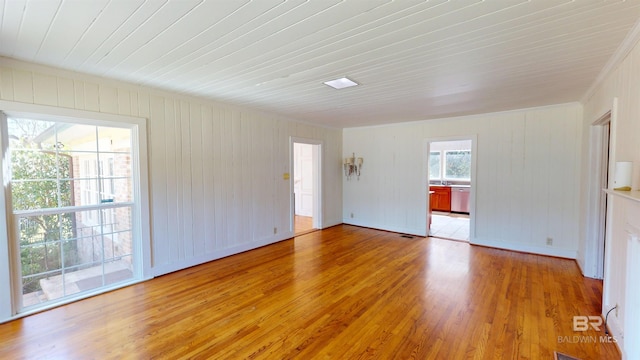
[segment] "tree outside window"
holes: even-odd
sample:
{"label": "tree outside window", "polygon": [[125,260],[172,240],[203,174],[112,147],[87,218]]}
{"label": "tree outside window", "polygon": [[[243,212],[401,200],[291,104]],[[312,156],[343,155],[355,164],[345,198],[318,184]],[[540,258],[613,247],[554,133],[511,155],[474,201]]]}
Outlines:
{"label": "tree outside window", "polygon": [[470,170],[471,164],[471,151],[467,150],[463,150],[459,151],[445,151],[445,179],[466,180],[470,180],[471,174]]}
{"label": "tree outside window", "polygon": [[[11,192],[14,211],[52,208],[71,205],[73,188],[70,181],[60,180],[71,178],[72,158],[57,148],[55,144],[38,142],[36,137],[53,124],[48,122],[22,119],[18,121],[9,118],[12,180]],[[21,218],[18,227],[24,293],[40,290],[39,279],[60,271],[62,267],[61,258],[71,263],[76,257],[75,243],[65,242],[61,240],[75,237],[74,217],[70,214],[40,215]],[[33,276],[37,274],[46,274],[39,276]]]}

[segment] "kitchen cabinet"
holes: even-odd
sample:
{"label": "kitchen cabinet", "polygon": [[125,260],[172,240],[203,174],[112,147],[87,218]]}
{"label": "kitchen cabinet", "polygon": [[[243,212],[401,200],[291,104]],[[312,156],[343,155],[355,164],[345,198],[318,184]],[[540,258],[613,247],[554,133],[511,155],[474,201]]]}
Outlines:
{"label": "kitchen cabinet", "polygon": [[429,231],[431,227],[432,219],[432,215],[433,207],[432,209],[433,203],[433,194],[436,192],[429,190],[429,200],[428,219],[428,228],[427,235],[429,235]]}
{"label": "kitchen cabinet", "polygon": [[430,186],[430,190],[435,192],[431,195],[431,199],[433,203],[431,206],[434,211],[438,211],[449,212],[451,211],[451,188],[444,186]]}

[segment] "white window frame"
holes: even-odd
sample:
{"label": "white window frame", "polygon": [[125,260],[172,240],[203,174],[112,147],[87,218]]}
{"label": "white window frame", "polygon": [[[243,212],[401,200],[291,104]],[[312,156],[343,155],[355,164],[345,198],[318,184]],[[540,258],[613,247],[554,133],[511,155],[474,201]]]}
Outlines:
{"label": "white window frame", "polygon": [[[113,289],[152,278],[148,170],[147,135],[147,119],[143,118],[93,112],[87,111],[13,102],[0,100],[0,153],[2,160],[0,176],[3,180],[4,191],[0,191],[0,198],[6,206],[0,208],[0,228],[0,265],[0,283],[0,323],[68,303],[109,291]],[[19,248],[10,235],[14,230],[11,219],[14,213],[8,200],[12,198],[8,191],[10,178],[9,174],[7,123],[5,117],[28,118],[60,122],[81,123],[94,126],[126,126],[131,129],[132,145],[133,180],[134,184],[133,193],[135,204],[132,209],[133,213],[132,224],[134,238],[141,240],[134,242],[133,254],[138,264],[135,268],[134,281],[114,286],[108,286],[59,299],[32,310],[21,311],[22,291],[18,280],[19,265]]]}

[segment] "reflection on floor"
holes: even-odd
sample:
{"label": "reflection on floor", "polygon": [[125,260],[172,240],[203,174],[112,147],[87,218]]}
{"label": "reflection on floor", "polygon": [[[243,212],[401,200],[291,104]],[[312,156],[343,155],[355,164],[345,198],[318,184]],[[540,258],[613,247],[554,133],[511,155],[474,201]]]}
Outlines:
{"label": "reflection on floor", "polygon": [[458,240],[469,241],[469,215],[463,214],[433,212],[432,217],[432,221],[430,231],[430,236],[451,239]]}
{"label": "reflection on floor", "polygon": [[314,218],[305,216],[295,215],[294,229],[294,233],[296,236],[304,234],[311,232],[315,230],[313,227],[313,219]]}

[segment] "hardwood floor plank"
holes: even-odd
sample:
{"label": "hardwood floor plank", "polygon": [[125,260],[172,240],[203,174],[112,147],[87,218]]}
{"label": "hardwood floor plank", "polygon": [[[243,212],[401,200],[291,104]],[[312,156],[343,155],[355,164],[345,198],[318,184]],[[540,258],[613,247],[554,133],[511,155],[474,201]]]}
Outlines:
{"label": "hardwood floor plank", "polygon": [[270,359],[551,359],[555,350],[585,359],[620,359],[614,344],[558,341],[558,337],[603,335],[592,330],[582,333],[573,332],[572,321],[574,315],[598,315],[601,304],[602,282],[582,277],[574,261],[472,246],[467,243],[427,238],[403,238],[394,233],[341,225],[160,277],[152,280],[0,325],[0,358],[23,359],[51,358],[82,359],[88,358],[115,359],[123,358]]}

